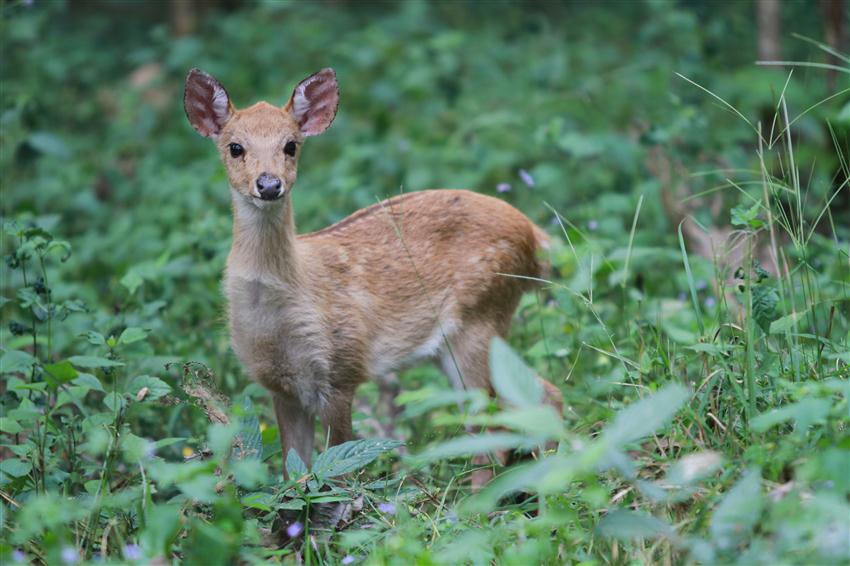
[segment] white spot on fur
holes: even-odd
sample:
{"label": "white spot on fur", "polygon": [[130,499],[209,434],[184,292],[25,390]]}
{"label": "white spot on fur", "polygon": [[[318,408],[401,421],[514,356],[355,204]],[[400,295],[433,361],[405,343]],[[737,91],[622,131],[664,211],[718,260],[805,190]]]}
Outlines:
{"label": "white spot on fur", "polygon": [[373,351],[370,357],[369,370],[371,375],[380,376],[409,367],[420,361],[436,358],[445,345],[447,338],[451,337],[457,329],[458,325],[454,319],[444,318],[435,327],[426,340],[413,350],[408,353]]}

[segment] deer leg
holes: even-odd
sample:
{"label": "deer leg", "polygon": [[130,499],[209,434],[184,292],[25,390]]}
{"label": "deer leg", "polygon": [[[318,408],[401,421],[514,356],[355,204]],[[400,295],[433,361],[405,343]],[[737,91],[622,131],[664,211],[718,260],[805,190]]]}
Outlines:
{"label": "deer leg", "polygon": [[336,391],[332,399],[328,400],[320,413],[320,417],[325,433],[325,437],[331,446],[339,444],[353,439],[352,422],[352,407],[353,393],[349,393],[340,391]]}
{"label": "deer leg", "polygon": [[273,397],[284,461],[285,461],[290,449],[294,449],[305,464],[310,465],[314,441],[314,427],[315,415],[303,407],[299,401],[275,394]]}
{"label": "deer leg", "polygon": [[[439,361],[442,368],[457,389],[481,388],[493,396],[492,385],[490,379],[489,356],[489,346],[492,337],[498,335],[503,336],[507,335],[510,319],[496,327],[483,324],[466,328],[464,334],[451,338]],[[473,457],[472,462],[477,468],[470,476],[473,490],[479,489],[493,477],[492,461],[489,455],[481,454]],[[563,395],[556,385],[536,376],[543,390],[543,403],[554,408],[558,414],[562,415]],[[495,458],[501,465],[509,462],[509,454],[504,451],[500,451],[495,454]],[[546,448],[550,449],[556,446],[547,444]]]}
{"label": "deer leg", "polygon": [[[482,389],[492,395],[493,391],[490,381],[489,360],[489,345],[491,337],[497,333],[496,330],[484,325],[466,327],[462,334],[450,338],[438,361],[441,368],[457,390],[466,390],[476,388]],[[489,454],[479,454],[472,457],[472,463],[475,468],[469,477],[474,491],[484,486],[493,476],[492,462]],[[480,432],[479,427],[470,427],[468,432]],[[504,455],[497,453],[496,457],[502,464]]]}

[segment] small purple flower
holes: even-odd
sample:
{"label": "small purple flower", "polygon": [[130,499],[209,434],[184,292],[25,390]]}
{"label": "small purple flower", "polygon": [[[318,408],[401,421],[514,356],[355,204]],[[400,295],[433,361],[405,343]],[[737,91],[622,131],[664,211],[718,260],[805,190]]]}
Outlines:
{"label": "small purple flower", "polygon": [[518,173],[522,181],[530,188],[535,187],[535,181],[531,174],[525,169],[519,169]]}
{"label": "small purple flower", "polygon": [[286,530],[287,535],[291,538],[295,538],[300,535],[303,531],[303,525],[299,522],[296,521],[287,527]]}
{"label": "small purple flower", "polygon": [[677,298],[680,302],[684,302],[686,300],[687,296],[687,294],[683,291],[678,293]]}
{"label": "small purple flower", "polygon": [[123,556],[126,560],[130,561],[134,561],[142,559],[142,555],[141,546],[134,544],[128,544],[123,547]]}
{"label": "small purple flower", "polygon": [[716,305],[716,301],[714,297],[710,296],[705,299],[704,304],[707,309],[711,309],[712,308]]}
{"label": "small purple flower", "polygon": [[598,222],[595,220],[590,220],[587,225],[587,226],[590,231],[594,231],[597,230],[598,226]]}
{"label": "small purple flower", "polygon": [[393,503],[387,502],[378,504],[378,510],[383,513],[390,515],[396,515],[396,507]]}
{"label": "small purple flower", "polygon": [[560,221],[557,215],[554,215],[549,222],[550,225],[554,226],[558,226],[560,225]]}
{"label": "small purple flower", "polygon": [[65,546],[61,551],[60,557],[63,563],[70,565],[77,564],[79,560],[79,556],[78,552],[76,548],[71,546]]}
{"label": "small purple flower", "polygon": [[144,455],[144,459],[148,460],[154,458],[156,454],[156,447],[155,442],[149,439],[145,439],[144,450],[143,449]]}
{"label": "small purple flower", "polygon": [[13,562],[18,563],[23,563],[27,561],[27,558],[25,553],[19,549],[15,549],[12,553],[12,558]]}
{"label": "small purple flower", "polygon": [[33,5],[34,4],[34,0],[23,0],[22,4],[28,7]]}
{"label": "small purple flower", "polygon": [[341,564],[345,565],[349,565],[354,563],[355,562],[355,558],[351,555],[347,555],[341,560]]}
{"label": "small purple flower", "polygon": [[512,186],[508,183],[503,182],[498,184],[497,183],[496,189],[498,193],[505,193],[510,191]]}
{"label": "small purple flower", "polygon": [[697,280],[695,284],[696,289],[701,291],[707,288],[707,282],[704,280]]}

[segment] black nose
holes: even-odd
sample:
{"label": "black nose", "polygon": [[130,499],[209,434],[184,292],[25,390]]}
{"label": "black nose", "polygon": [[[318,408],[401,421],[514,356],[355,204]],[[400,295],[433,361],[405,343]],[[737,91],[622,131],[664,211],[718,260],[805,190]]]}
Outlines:
{"label": "black nose", "polygon": [[282,193],[281,188],[281,180],[276,176],[266,173],[262,173],[257,179],[256,184],[260,198],[263,200],[275,200],[280,197]]}

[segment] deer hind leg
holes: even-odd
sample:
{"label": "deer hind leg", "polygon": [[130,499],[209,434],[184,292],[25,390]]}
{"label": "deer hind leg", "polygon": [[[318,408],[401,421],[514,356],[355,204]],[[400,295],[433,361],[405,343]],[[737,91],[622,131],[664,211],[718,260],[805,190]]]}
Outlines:
{"label": "deer hind leg", "polygon": [[[457,390],[482,389],[492,396],[493,392],[490,380],[489,359],[489,346],[491,338],[499,332],[492,326],[482,324],[464,328],[463,332],[449,338],[438,359],[439,365]],[[470,476],[470,481],[474,491],[479,489],[493,477],[495,462],[486,454],[478,454],[471,459],[474,469]],[[494,456],[500,464],[505,462],[506,454],[498,453]],[[468,432],[480,432],[479,427],[468,427]]]}
{"label": "deer hind leg", "polygon": [[[439,361],[442,370],[449,378],[455,388],[460,390],[479,388],[487,391],[490,395],[494,394],[490,378],[489,355],[489,348],[492,336],[506,336],[510,325],[510,318],[497,325],[482,324],[464,328],[464,333],[448,338],[447,344],[440,356]],[[476,455],[471,462],[478,468],[471,474],[472,489],[479,489],[493,477],[493,463],[488,455]],[[562,415],[563,397],[557,386],[537,376],[543,392],[543,403],[554,408],[558,415]],[[499,464],[506,464],[511,458],[507,452],[501,450],[494,455]],[[554,444],[545,446],[548,450],[555,448]]]}
{"label": "deer hind leg", "polygon": [[314,413],[305,409],[298,400],[275,394],[273,398],[283,454],[284,462],[290,449],[294,449],[305,464],[310,465],[314,442],[314,427],[315,417]]}

